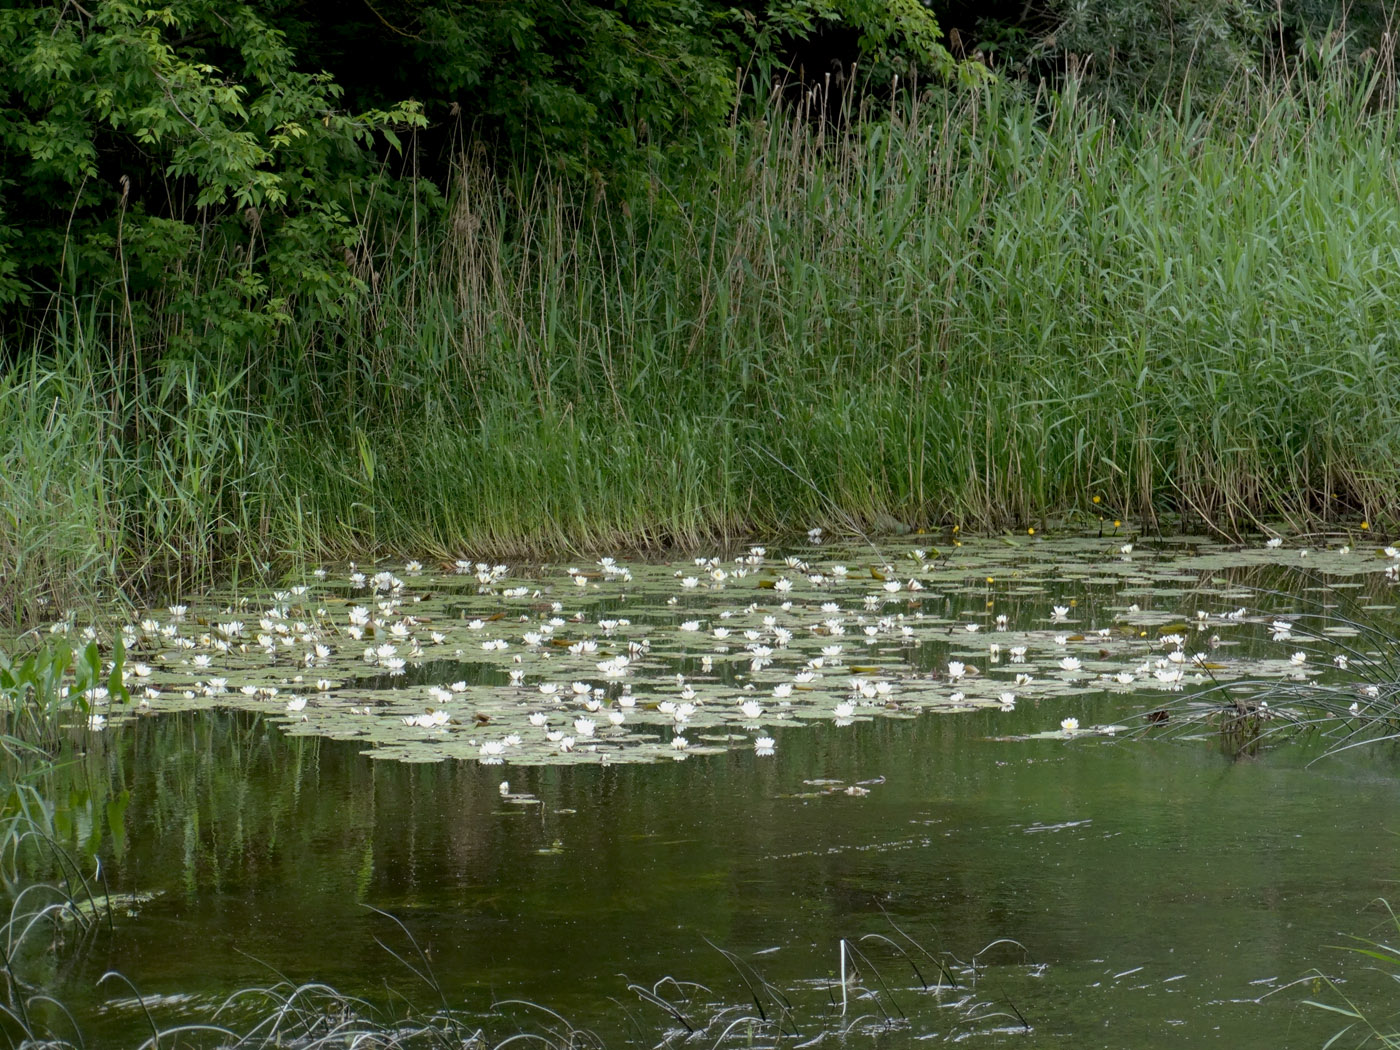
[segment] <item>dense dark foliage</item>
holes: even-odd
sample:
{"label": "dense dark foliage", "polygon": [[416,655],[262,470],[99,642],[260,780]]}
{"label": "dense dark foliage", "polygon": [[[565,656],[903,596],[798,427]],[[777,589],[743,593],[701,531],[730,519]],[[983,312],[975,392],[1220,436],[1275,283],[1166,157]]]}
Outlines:
{"label": "dense dark foliage", "polygon": [[489,0],[400,0],[324,5],[271,0],[176,0],[160,8],[116,0],[11,6],[0,12],[0,304],[13,327],[42,323],[55,299],[83,300],[109,316],[121,341],[166,353],[197,342],[259,340],[297,310],[333,321],[374,276],[373,256],[388,246],[374,221],[433,206],[455,158],[468,138],[483,145],[499,167],[626,186],[651,167],[692,162],[727,124],[746,82],[781,76],[784,49],[836,27],[851,33],[858,53],[877,72],[949,69],[933,15],[916,0],[776,0],[733,7],[710,0]]}
{"label": "dense dark foliage", "polygon": [[1290,0],[1078,0],[993,0],[989,3],[948,0],[936,5],[954,55],[978,55],[998,70],[1011,75],[1057,78],[1072,68],[1095,90],[1119,97],[1126,104],[1144,104],[1162,96],[1176,97],[1186,86],[1207,103],[1233,78],[1265,76],[1273,72],[1307,40],[1329,38],[1332,46],[1355,58],[1381,45],[1393,8],[1382,0]]}

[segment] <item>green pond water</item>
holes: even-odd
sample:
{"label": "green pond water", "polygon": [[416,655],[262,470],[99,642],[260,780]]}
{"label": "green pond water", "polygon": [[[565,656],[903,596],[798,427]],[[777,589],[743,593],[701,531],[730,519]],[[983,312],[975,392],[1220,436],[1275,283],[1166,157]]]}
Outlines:
{"label": "green pond water", "polygon": [[[683,583],[696,567],[630,565],[632,580],[588,565],[582,586],[561,566],[479,580],[439,568],[400,577],[398,603],[376,609],[336,574],[306,581],[306,592],[190,607],[176,632],[132,625],[133,653],[152,669],[129,684],[145,706],[109,707],[105,729],[74,728],[74,759],[35,784],[77,846],[101,858],[103,893],[137,895],[87,934],[26,948],[19,967],[75,1013],[91,1046],[138,1045],[150,1028],[128,985],[98,979],[116,969],[142,994],[162,1026],[201,1021],[236,989],[316,981],[398,1011],[451,1007],[490,1046],[519,1032],[560,1033],[561,1021],[508,999],[542,1004],[611,1046],[871,1044],[890,1048],[951,1041],[1041,1047],[1322,1046],[1340,1021],[1301,1002],[1340,996],[1308,975],[1319,967],[1380,1018],[1392,1014],[1388,980],[1334,946],[1387,929],[1376,899],[1394,895],[1400,868],[1400,764],[1386,743],[1324,756],[1349,727],[1270,735],[1245,748],[1193,717],[1193,695],[1215,682],[1238,683],[1242,699],[1277,686],[1330,688],[1367,710],[1390,653],[1352,620],[1393,625],[1391,557],[1344,541],[1244,549],[1187,540],[1134,547],[1095,537],[1046,543],[982,543],[916,559],[912,547],[799,551],[807,567],[726,562],[726,579]],[[363,654],[411,609],[421,613],[396,646],[409,655],[398,675]],[[346,638],[348,608],[369,608],[371,638]],[[233,1029],[260,1012],[249,999],[221,1015]],[[531,647],[524,637],[556,617],[555,640]],[[1288,722],[1288,702],[1276,695],[1266,733]],[[437,726],[405,726],[404,717],[446,710]],[[852,944],[842,1015],[841,940]],[[617,678],[596,665],[631,653]],[[254,638],[273,608],[271,648]]]}

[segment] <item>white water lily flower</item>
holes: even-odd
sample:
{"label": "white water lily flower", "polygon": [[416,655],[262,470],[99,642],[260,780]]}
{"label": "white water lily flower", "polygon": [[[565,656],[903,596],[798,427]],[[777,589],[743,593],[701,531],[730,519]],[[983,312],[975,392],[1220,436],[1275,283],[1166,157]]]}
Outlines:
{"label": "white water lily flower", "polygon": [[1276,537],[1272,537],[1265,542],[1265,547],[1269,549],[1275,549],[1282,546],[1283,542],[1282,538]]}
{"label": "white water lily flower", "polygon": [[844,700],[836,705],[834,711],[834,717],[838,719],[847,719],[852,717],[854,713],[855,707],[853,703]]}
{"label": "white water lily flower", "polygon": [[580,717],[575,719],[574,726],[576,733],[579,737],[590,737],[594,735],[596,724],[593,720],[585,717]]}
{"label": "white water lily flower", "polygon": [[1063,671],[1070,672],[1079,670],[1082,666],[1081,662],[1078,658],[1071,656],[1065,656],[1059,662],[1059,666]]}
{"label": "white water lily flower", "polygon": [[1008,711],[1015,708],[1016,700],[1015,694],[1011,692],[1002,692],[998,697],[1001,708]]}
{"label": "white water lily flower", "polygon": [[298,712],[304,709],[307,705],[307,698],[298,696],[289,699],[286,703],[286,710],[289,712]]}
{"label": "white water lily flower", "polygon": [[966,672],[966,666],[963,662],[957,661],[950,661],[947,666],[947,674],[949,679],[955,681],[963,678]]}
{"label": "white water lily flower", "polygon": [[1067,717],[1061,721],[1060,726],[1062,730],[1067,733],[1072,733],[1078,731],[1079,727],[1079,723],[1077,719],[1073,717]]}
{"label": "white water lily flower", "polygon": [[1296,651],[1290,657],[1290,663],[1294,666],[1301,666],[1306,662],[1307,654],[1302,651]]}
{"label": "white water lily flower", "polygon": [[770,756],[774,753],[775,747],[775,742],[773,738],[768,736],[761,736],[754,739],[754,747],[755,751],[758,756]]}
{"label": "white water lily flower", "polygon": [[741,706],[741,711],[746,718],[752,719],[756,719],[762,716],[764,709],[759,702],[752,700],[744,702]]}
{"label": "white water lily flower", "polygon": [[1347,669],[1349,660],[1345,654],[1339,654],[1334,657],[1334,663],[1336,667],[1343,670]]}
{"label": "white water lily flower", "polygon": [[674,749],[680,751],[686,750],[690,745],[689,741],[684,736],[678,735],[672,738],[670,746]]}

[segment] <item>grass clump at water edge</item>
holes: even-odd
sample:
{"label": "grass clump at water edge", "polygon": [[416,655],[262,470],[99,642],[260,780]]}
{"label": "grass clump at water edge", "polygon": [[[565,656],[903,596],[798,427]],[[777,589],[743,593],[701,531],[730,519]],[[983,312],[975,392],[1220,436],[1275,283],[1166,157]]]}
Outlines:
{"label": "grass clump at water edge", "polygon": [[[1343,990],[1340,983],[1317,970],[1316,975],[1336,997],[1341,1000],[1341,1006],[1334,1002],[1307,1001],[1307,1005],[1338,1015],[1346,1020],[1346,1024],[1324,1044],[1324,1050],[1331,1050],[1335,1047],[1378,1047],[1388,1050],[1400,1047],[1400,1028],[1396,1025],[1392,1011],[1384,1021],[1378,1021],[1376,1010],[1358,1003]],[[1341,950],[1353,953],[1371,961],[1375,970],[1388,978],[1387,985],[1393,990],[1395,980],[1400,980],[1400,949],[1391,941],[1357,938],[1357,943]],[[1400,919],[1387,901],[1381,899],[1378,903],[1385,909],[1392,933],[1400,932]]]}

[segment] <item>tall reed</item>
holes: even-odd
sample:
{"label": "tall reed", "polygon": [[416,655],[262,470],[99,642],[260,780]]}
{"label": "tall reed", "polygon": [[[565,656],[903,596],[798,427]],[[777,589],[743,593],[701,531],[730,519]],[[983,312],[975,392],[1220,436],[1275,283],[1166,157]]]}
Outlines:
{"label": "tall reed", "polygon": [[1126,118],[1076,91],[1027,93],[1008,83],[930,92],[832,122],[826,99],[763,100],[719,148],[624,198],[496,172],[464,155],[442,220],[383,218],[396,252],[358,260],[371,291],[330,322],[293,313],[268,346],[209,345],[159,376],[112,390],[91,362],[81,319],[2,380],[0,449],[28,441],[27,469],[8,477],[0,549],[24,585],[75,577],[121,584],[133,570],[197,583],[227,565],[400,551],[496,553],[711,541],[752,531],[888,525],[1000,527],[1102,507],[1149,522],[1168,512],[1239,533],[1268,518],[1303,525],[1350,513],[1393,520],[1400,483],[1400,413],[1396,401],[1400,316],[1388,304],[1400,272],[1400,187],[1394,179],[1393,61],[1384,53],[1360,69],[1311,53],[1271,80],[1242,81],[1208,106],[1156,106]]}

